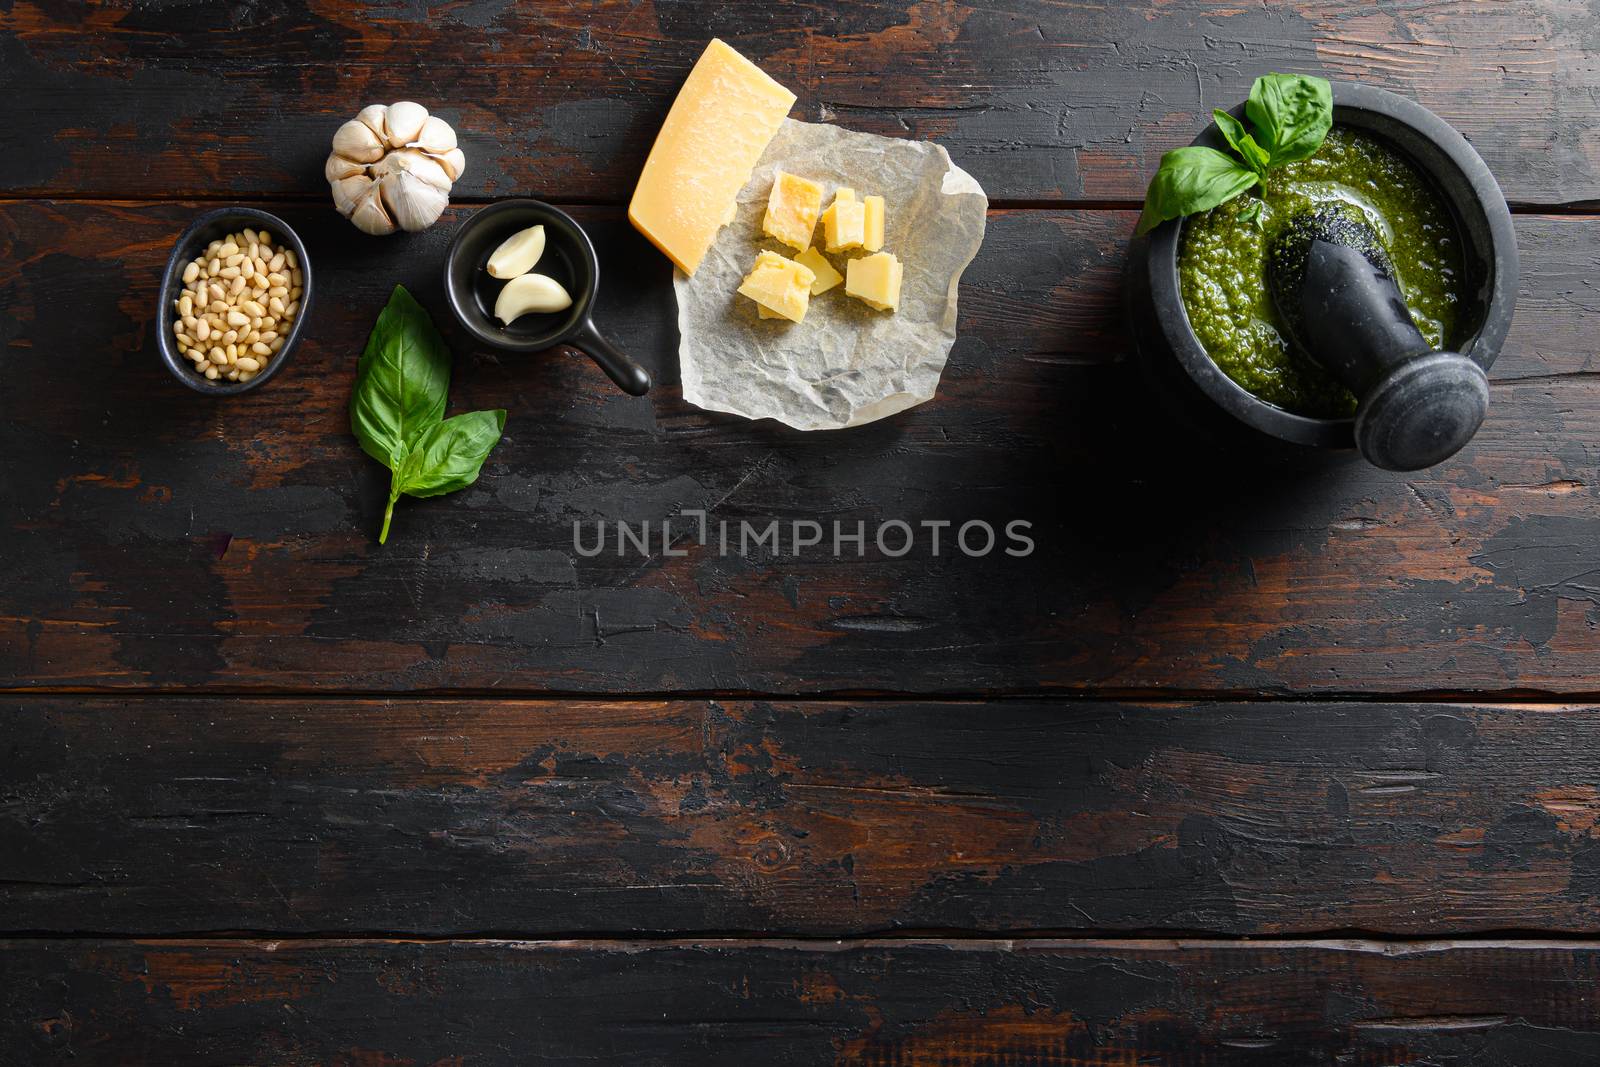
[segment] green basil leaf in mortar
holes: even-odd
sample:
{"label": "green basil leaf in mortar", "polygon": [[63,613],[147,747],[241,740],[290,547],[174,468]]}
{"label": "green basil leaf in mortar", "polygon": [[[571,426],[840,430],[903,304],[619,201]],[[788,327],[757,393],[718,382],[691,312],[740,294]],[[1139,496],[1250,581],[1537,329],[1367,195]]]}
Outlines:
{"label": "green basil leaf in mortar", "polygon": [[1169,151],[1163,156],[1159,170],[1150,185],[1143,211],[1136,232],[1142,235],[1167,220],[1208,210],[1238,195],[1256,184],[1261,176],[1225,153],[1206,147],[1192,146]]}
{"label": "green basil leaf in mortar", "polygon": [[1310,157],[1322,144],[1333,124],[1333,108],[1331,86],[1326,79],[1305,75],[1271,73],[1255,79],[1246,106],[1246,115],[1256,128],[1258,139],[1270,156],[1270,165],[1274,167]]}
{"label": "green basil leaf in mortar", "polygon": [[1256,141],[1240,122],[1225,110],[1217,109],[1213,112],[1215,121],[1224,138],[1235,151],[1241,156],[1248,167],[1257,174],[1264,176],[1270,165],[1270,156]]}
{"label": "green basil leaf in mortar", "polygon": [[428,314],[403,286],[396,286],[372,331],[358,365],[356,384],[350,402],[351,428],[366,453],[392,469],[408,454],[426,430],[443,419],[449,384],[451,359],[443,340]]}
{"label": "green basil leaf in mortar", "polygon": [[431,497],[455,491],[474,483],[488,454],[500,439],[506,416],[505,409],[493,409],[459,414],[437,424],[427,431],[397,469],[391,494],[397,498],[400,493],[418,497]]}

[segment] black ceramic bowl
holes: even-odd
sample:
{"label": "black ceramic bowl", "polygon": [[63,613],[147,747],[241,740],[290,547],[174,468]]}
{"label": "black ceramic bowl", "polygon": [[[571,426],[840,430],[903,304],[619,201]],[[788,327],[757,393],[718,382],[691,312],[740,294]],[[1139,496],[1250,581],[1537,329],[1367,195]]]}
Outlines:
{"label": "black ceramic bowl", "polygon": [[[261,387],[281,372],[299,341],[310,313],[314,289],[311,259],[298,235],[282,220],[272,214],[255,209],[231,207],[208,212],[195,219],[176,242],[166,266],[157,306],[157,341],[161,358],[174,377],[194,391],[215,396],[237,395]],[[245,228],[267,231],[278,246],[293,249],[303,275],[300,308],[281,349],[271,357],[265,368],[248,382],[212,381],[192,369],[192,364],[179,352],[173,332],[174,302],[183,290],[182,272],[213,241]]]}
{"label": "black ceramic bowl", "polygon": [[[1460,235],[1470,297],[1462,319],[1460,352],[1487,370],[1498,355],[1510,325],[1517,292],[1519,262],[1510,212],[1489,168],[1465,139],[1442,119],[1412,100],[1372,87],[1337,82],[1333,84],[1335,123],[1373,134],[1407,158],[1429,179],[1453,214]],[[1143,366],[1152,383],[1184,404],[1211,405],[1252,429],[1293,444],[1326,448],[1353,448],[1354,418],[1315,418],[1291,413],[1253,395],[1228,377],[1209,357],[1190,326],[1179,288],[1178,257],[1184,219],[1163,223],[1146,238],[1135,239],[1130,251],[1127,296],[1129,318]],[[1229,151],[1214,123],[1191,143]],[[1243,120],[1243,104],[1231,111]]]}
{"label": "black ceramic bowl", "polygon": [[[599,281],[599,264],[591,240],[575,220],[555,207],[534,199],[505,200],[481,209],[461,224],[448,250],[445,266],[445,288],[450,307],[461,325],[486,346],[510,353],[531,354],[564,344],[586,353],[624,392],[642,396],[651,386],[650,375],[598,331],[591,316]],[[491,255],[505,239],[535,224],[545,226],[546,249],[531,271],[552,277],[566,288],[574,303],[562,312],[523,315],[505,326],[492,316],[496,300],[508,280],[493,278],[485,268]]]}

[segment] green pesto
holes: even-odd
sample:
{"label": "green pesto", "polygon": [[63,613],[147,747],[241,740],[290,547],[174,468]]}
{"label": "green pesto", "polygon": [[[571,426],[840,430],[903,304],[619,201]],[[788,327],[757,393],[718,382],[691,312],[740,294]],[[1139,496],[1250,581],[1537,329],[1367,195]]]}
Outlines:
{"label": "green pesto", "polygon": [[1339,199],[1359,208],[1378,233],[1394,265],[1400,289],[1423,336],[1436,349],[1455,347],[1464,287],[1460,241],[1447,206],[1411,164],[1374,138],[1337,125],[1312,157],[1271,170],[1259,186],[1203,214],[1185,219],[1179,262],[1181,292],[1190,323],[1208,354],[1229,377],[1257,396],[1288,411],[1315,417],[1346,417],[1354,413],[1356,400],[1342,385],[1285,340],[1265,282],[1266,248],[1288,221],[1318,203]]}

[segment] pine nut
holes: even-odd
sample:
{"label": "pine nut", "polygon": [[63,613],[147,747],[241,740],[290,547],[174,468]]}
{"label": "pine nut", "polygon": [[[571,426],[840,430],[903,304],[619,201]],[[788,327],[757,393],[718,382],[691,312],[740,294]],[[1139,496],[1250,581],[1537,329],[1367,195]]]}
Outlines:
{"label": "pine nut", "polygon": [[267,344],[257,341],[250,344],[250,350],[253,354],[261,356],[267,356],[271,354],[271,349]]}
{"label": "pine nut", "polygon": [[284,253],[280,251],[272,257],[268,265],[269,272],[280,272],[284,266],[286,261]]}
{"label": "pine nut", "polygon": [[226,362],[226,352],[220,347],[211,347],[209,354],[209,360],[214,364],[223,366]]}
{"label": "pine nut", "polygon": [[258,360],[248,357],[240,357],[237,362],[237,366],[242,370],[249,371],[255,371],[259,369],[260,365]]}
{"label": "pine nut", "polygon": [[200,267],[197,262],[191,262],[185,268],[182,277],[184,284],[192,283],[199,275]]}
{"label": "pine nut", "polygon": [[294,317],[298,310],[298,301],[294,301],[287,306],[284,310],[283,315],[286,320]]}
{"label": "pine nut", "polygon": [[264,231],[259,234],[258,243],[264,247],[271,245],[270,235]]}
{"label": "pine nut", "polygon": [[287,286],[277,285],[269,288],[267,292],[269,296],[284,298],[288,297],[288,291]]}
{"label": "pine nut", "polygon": [[210,380],[215,380],[219,377],[219,373],[216,367],[208,367],[204,372],[205,377]]}
{"label": "pine nut", "polygon": [[277,353],[281,349],[285,339],[282,336],[275,338],[269,343],[269,348],[272,353]]}
{"label": "pine nut", "polygon": [[211,331],[209,322],[204,319],[197,319],[194,327],[196,340],[205,341],[209,339]]}

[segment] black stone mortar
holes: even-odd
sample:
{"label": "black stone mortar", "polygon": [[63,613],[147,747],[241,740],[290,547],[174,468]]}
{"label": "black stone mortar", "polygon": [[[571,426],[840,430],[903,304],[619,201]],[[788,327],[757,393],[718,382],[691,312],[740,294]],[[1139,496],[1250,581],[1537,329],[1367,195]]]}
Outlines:
{"label": "black stone mortar", "polygon": [[[1467,297],[1458,322],[1459,352],[1487,371],[1498,355],[1511,323],[1517,292],[1519,261],[1510,212],[1491,171],[1469,143],[1444,120],[1410,99],[1365,85],[1333,82],[1334,123],[1374,135],[1411,162],[1432,185],[1453,216],[1461,240]],[[1320,418],[1294,414],[1259,398],[1229,378],[1209,357],[1192,329],[1181,296],[1177,261],[1185,219],[1169,220],[1131,243],[1124,296],[1127,313],[1144,379],[1184,422],[1222,440],[1259,442],[1262,434],[1295,445],[1321,449],[1349,449],[1355,446],[1355,418]],[[1213,122],[1191,143],[1230,152]],[[1244,122],[1243,103],[1230,110]]]}

